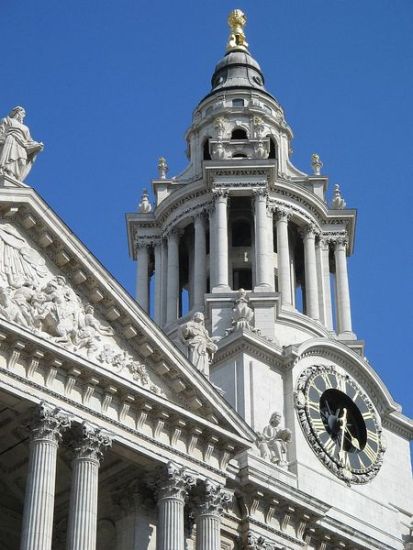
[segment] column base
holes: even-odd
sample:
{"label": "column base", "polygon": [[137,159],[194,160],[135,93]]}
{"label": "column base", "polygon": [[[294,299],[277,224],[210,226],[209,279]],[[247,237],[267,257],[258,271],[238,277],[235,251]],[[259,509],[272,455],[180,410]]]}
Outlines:
{"label": "column base", "polygon": [[274,287],[271,285],[267,283],[264,283],[260,285],[254,287],[253,292],[274,292]]}
{"label": "column base", "polygon": [[292,304],[287,303],[285,304],[281,304],[281,310],[290,311],[292,312],[296,312],[297,311],[294,305]]}
{"label": "column base", "polygon": [[231,292],[231,288],[229,286],[225,285],[219,285],[211,289],[212,294],[213,293],[220,293]]}
{"label": "column base", "polygon": [[351,331],[347,331],[337,335],[337,339],[340,340],[357,340],[357,338],[356,334]]}

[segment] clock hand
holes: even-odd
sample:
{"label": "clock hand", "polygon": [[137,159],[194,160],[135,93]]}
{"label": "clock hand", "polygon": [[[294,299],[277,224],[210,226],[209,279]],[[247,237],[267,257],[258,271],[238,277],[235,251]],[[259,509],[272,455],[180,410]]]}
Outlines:
{"label": "clock hand", "polygon": [[339,420],[339,421],[341,425],[342,435],[340,445],[340,456],[343,452],[344,448],[344,438],[345,432],[347,428],[347,409],[343,407],[343,412],[342,416]]}
{"label": "clock hand", "polygon": [[347,426],[346,426],[345,430],[347,433],[347,437],[350,441],[352,446],[358,450],[360,450],[360,444],[357,438],[354,437]]}

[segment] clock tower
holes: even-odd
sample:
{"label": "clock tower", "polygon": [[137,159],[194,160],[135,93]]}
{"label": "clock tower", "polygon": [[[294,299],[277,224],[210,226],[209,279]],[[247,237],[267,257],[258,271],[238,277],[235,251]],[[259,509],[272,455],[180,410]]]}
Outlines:
{"label": "clock tower", "polygon": [[[230,32],[224,57],[216,64],[209,93],[197,104],[186,136],[188,165],[183,173],[169,178],[166,159],[160,158],[157,178],[153,180],[154,207],[145,191],[137,211],[127,215],[129,250],[137,265],[137,300],[167,334],[256,433],[256,447],[238,455],[237,481],[244,490],[251,486],[250,504],[237,513],[244,519],[234,529],[249,529],[252,548],[338,548],[409,549],[413,504],[409,443],[413,435],[413,422],[404,416],[373,367],[364,356],[364,345],[353,328],[347,260],[354,252],[356,210],[348,208],[337,185],[328,201],[329,182],[318,154],[313,154],[309,173],[295,167],[290,159],[293,134],[279,101],[266,89],[264,73],[251,54],[245,33],[246,16],[236,9],[228,17]],[[309,521],[299,502],[315,500],[323,513],[300,547],[287,523]],[[291,518],[283,527],[269,503],[281,491]]]}

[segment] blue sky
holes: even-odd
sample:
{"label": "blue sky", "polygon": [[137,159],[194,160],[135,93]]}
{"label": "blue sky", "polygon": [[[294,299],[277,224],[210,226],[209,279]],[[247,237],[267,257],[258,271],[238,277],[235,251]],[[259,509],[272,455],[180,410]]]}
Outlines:
{"label": "blue sky", "polygon": [[413,417],[413,368],[410,350],[412,339],[412,253],[413,117],[411,105],[413,85],[413,3],[409,0],[265,0],[235,3],[226,0],[159,2],[132,0],[73,0],[69,2],[0,0],[2,26],[0,116],[5,116],[14,105],[21,104],[27,109],[27,122],[35,139],[45,142],[45,151],[40,155],[26,183],[32,185],[112,273],[133,294],[135,267],[128,257],[124,212],[135,210],[141,191],[155,175],[158,156],[166,156],[172,176],[186,167],[184,135],[197,102],[208,92],[213,68],[224,53],[227,36],[227,14],[237,6],[248,15],[247,36],[252,53],[262,66],[268,88],[280,101],[295,135],[292,160],[297,167],[309,171],[311,153],[318,152],[324,163],[324,173],[330,176],[330,195],[335,182],[340,184],[348,206],[359,209],[355,253],[349,262],[354,327],[359,337],[366,340],[366,354],[406,413]]}

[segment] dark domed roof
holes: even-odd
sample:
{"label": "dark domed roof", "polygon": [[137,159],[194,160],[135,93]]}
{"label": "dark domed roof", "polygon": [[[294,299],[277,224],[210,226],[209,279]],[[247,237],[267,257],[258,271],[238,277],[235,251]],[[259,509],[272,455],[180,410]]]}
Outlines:
{"label": "dark domed roof", "polygon": [[260,67],[256,60],[252,58],[249,52],[244,50],[231,50],[217,64],[211,80],[212,88],[211,93],[228,88],[251,88],[266,91],[264,85],[264,77]]}

